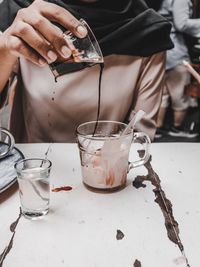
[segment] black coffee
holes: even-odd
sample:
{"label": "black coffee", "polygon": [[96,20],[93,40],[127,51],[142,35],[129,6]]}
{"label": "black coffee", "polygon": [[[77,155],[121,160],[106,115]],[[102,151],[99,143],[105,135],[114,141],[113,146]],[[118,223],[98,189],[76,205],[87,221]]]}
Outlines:
{"label": "black coffee", "polygon": [[96,122],[93,134],[94,137],[97,129],[100,113],[101,101],[101,88],[102,76],[104,67],[104,63],[101,63],[99,64],[100,68],[99,78],[98,89],[98,100],[97,109],[97,113]]}

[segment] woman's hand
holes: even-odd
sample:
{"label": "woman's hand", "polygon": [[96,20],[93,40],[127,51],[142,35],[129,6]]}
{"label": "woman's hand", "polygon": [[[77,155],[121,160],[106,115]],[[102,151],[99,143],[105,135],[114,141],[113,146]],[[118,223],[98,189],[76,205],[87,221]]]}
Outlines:
{"label": "woman's hand", "polygon": [[4,51],[17,57],[22,56],[34,63],[40,66],[56,61],[57,57],[61,56],[67,59],[71,56],[71,51],[67,45],[63,37],[63,32],[59,28],[52,24],[52,22],[56,22],[72,32],[75,36],[82,38],[87,35],[87,30],[72,14],[63,8],[54,4],[42,1],[43,0],[35,0],[29,7],[19,10],[13,23],[1,36],[4,43]]}

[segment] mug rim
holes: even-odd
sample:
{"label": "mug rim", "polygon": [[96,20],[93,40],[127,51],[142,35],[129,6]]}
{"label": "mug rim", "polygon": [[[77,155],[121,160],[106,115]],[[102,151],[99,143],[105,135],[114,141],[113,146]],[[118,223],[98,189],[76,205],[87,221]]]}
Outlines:
{"label": "mug rim", "polygon": [[[106,136],[102,137],[96,136],[89,136],[86,134],[81,133],[79,130],[79,128],[84,126],[86,125],[95,124],[98,122],[94,120],[95,121],[90,121],[82,123],[78,125],[75,131],[77,137],[79,136],[84,137],[88,139],[95,140],[108,140],[106,139],[113,140],[113,139],[115,140],[119,139],[123,137],[126,137],[132,134],[133,134],[133,129],[131,128],[128,133],[124,134],[125,135],[113,136]],[[123,122],[111,120],[99,120],[98,123],[112,123],[118,125],[123,125],[126,129],[127,124]]]}

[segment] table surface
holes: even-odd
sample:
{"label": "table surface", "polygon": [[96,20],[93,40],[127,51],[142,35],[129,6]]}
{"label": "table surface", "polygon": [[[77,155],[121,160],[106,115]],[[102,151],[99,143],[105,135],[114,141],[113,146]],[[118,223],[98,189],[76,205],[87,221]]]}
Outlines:
{"label": "table surface", "polygon": [[[51,187],[58,187],[67,185],[72,186],[72,190],[67,192],[51,193],[51,202],[49,214],[45,216],[42,220],[32,221],[21,216],[13,233],[10,229],[10,225],[19,217],[19,197],[17,183],[12,187],[0,195],[0,266],[7,267],[64,267],[112,267],[160,267],[187,266],[177,245],[169,239],[165,225],[164,215],[160,206],[155,201],[154,186],[149,182],[145,180],[146,187],[135,188],[131,182],[139,175],[147,175],[147,170],[144,166],[130,171],[126,187],[121,191],[107,194],[91,192],[84,187],[81,180],[81,175],[79,155],[76,144],[53,144],[49,154],[49,158],[53,164],[51,175]],[[163,192],[172,205],[174,219],[178,222],[179,236],[184,247],[185,253],[191,267],[199,267],[200,237],[200,163],[199,159],[200,151],[200,143],[156,143],[151,146],[152,159],[151,164],[160,179]],[[49,144],[21,144],[16,146],[23,152],[26,157],[43,157]],[[120,240],[117,235],[118,229],[125,235]],[[10,241],[10,249],[7,248]]]}

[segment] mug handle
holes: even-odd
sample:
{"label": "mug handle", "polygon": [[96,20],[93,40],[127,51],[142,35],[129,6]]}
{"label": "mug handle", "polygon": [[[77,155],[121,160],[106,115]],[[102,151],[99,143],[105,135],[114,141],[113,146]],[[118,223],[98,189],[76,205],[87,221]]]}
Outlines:
{"label": "mug handle", "polygon": [[1,154],[0,155],[0,159],[1,159],[7,156],[8,155],[10,151],[12,151],[13,148],[15,144],[15,141],[13,136],[9,131],[5,129],[0,127],[0,136],[2,132],[3,133],[7,135],[8,139],[8,150],[7,150]]}
{"label": "mug handle", "polygon": [[136,132],[135,134],[134,132],[132,143],[141,143],[143,145],[144,151],[144,156],[140,159],[133,162],[129,162],[128,171],[128,172],[133,168],[135,168],[143,165],[147,162],[150,157],[149,149],[150,147],[151,141],[148,135],[142,132]]}

